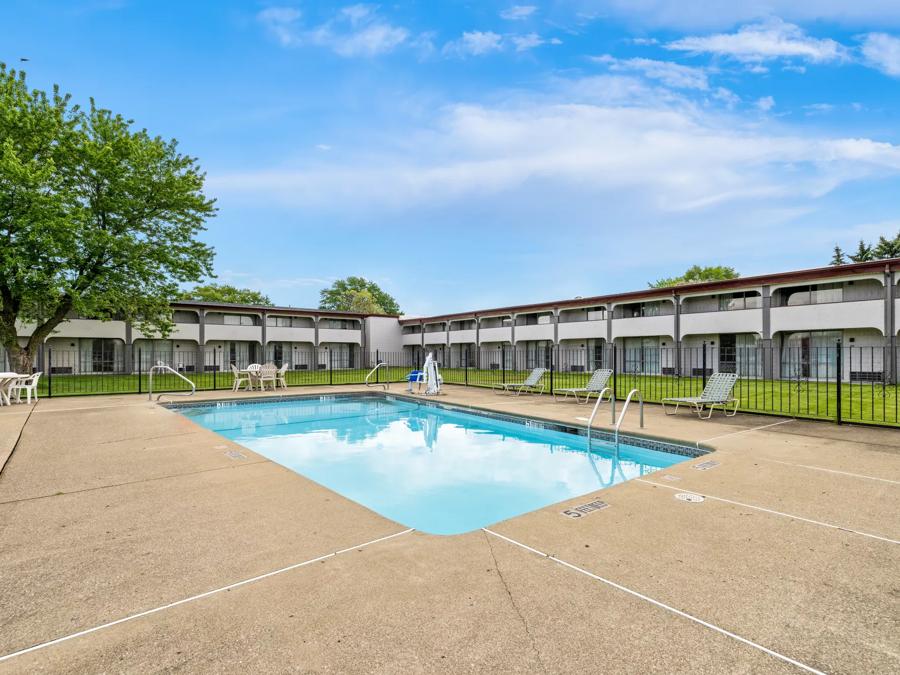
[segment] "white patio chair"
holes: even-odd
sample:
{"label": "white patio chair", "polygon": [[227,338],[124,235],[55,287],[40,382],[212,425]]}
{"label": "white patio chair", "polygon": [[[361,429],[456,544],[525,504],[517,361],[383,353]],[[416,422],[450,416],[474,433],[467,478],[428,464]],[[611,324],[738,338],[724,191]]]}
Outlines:
{"label": "white patio chair", "polygon": [[[738,375],[734,373],[717,372],[710,376],[706,386],[699,397],[668,397],[661,400],[665,414],[670,415],[677,414],[679,405],[684,404],[691,406],[701,419],[710,419],[715,406],[722,407],[725,416],[735,416],[739,405],[739,399],[732,397],[731,393],[738,379]],[[675,410],[670,413],[666,407],[666,402],[675,403]],[[704,418],[703,413],[705,407],[709,407],[709,413]],[[730,413],[728,407],[729,403],[733,403],[733,407]]]}
{"label": "white patio chair", "polygon": [[42,372],[37,372],[29,376],[20,378],[9,386],[8,391],[9,394],[15,393],[16,402],[20,404],[22,392],[26,392],[27,402],[30,405],[32,396],[33,395],[36,402],[38,399],[37,386]]}
{"label": "white patio chair", "polygon": [[277,388],[277,378],[278,370],[274,364],[267,363],[261,366],[257,372],[257,381],[261,390],[265,390],[267,384],[271,384],[273,391]]}
{"label": "white patio chair", "polygon": [[249,375],[250,381],[249,389],[253,390],[258,383],[260,369],[263,367],[259,364],[255,363],[252,363],[247,366],[246,371]]}
{"label": "white patio chair", "polygon": [[542,379],[547,370],[546,368],[534,368],[525,381],[512,383],[495,383],[491,388],[497,393],[511,393],[515,392],[517,396],[524,392],[533,394],[536,393],[543,393],[544,387]]}
{"label": "white patio chair", "polygon": [[232,391],[238,391],[243,383],[249,391],[252,389],[251,379],[249,373],[240,372],[233,362],[230,366],[233,374],[233,386]]}
{"label": "white patio chair", "polygon": [[[564,401],[571,394],[574,396],[576,403],[587,403],[591,394],[602,395],[602,392],[606,389],[613,372],[611,369],[598,369],[594,371],[585,387],[569,388],[560,388],[554,389],[553,395],[555,401]],[[585,394],[584,400],[579,400],[579,394]],[[559,394],[563,394],[560,398]]]}
{"label": "white patio chair", "polygon": [[276,375],[276,379],[277,385],[281,386],[282,388],[287,389],[286,378],[286,372],[288,369],[288,363],[284,363],[278,370]]}

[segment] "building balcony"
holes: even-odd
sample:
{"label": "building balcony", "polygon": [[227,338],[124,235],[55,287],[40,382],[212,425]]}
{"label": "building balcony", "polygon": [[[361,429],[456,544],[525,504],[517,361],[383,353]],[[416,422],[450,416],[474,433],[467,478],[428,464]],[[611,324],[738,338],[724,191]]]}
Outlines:
{"label": "building balcony", "polygon": [[440,332],[424,332],[424,345],[447,345],[447,334],[445,330]]}
{"label": "building balcony", "polygon": [[422,333],[416,333],[414,334],[403,334],[401,337],[401,344],[404,346],[420,346],[422,343]]}
{"label": "building balcony", "polygon": [[548,340],[552,341],[554,338],[554,327],[552,323],[543,324],[521,325],[515,327],[515,336],[516,342],[529,341]]}
{"label": "building balcony", "polygon": [[481,344],[492,342],[511,342],[511,328],[507,326],[508,327],[485,328],[481,328],[479,332],[479,340]]}
{"label": "building balcony", "polygon": [[219,324],[207,324],[205,327],[205,339],[207,342],[214,341],[245,341],[262,343],[262,326],[256,326],[225,325]]}
{"label": "building balcony", "polygon": [[266,332],[266,338],[268,342],[293,342],[314,343],[315,339],[315,328],[295,327],[268,326]]}
{"label": "building balcony", "polygon": [[[50,337],[73,338],[87,337],[96,338],[107,338],[125,340],[126,334],[126,324],[122,321],[103,321],[87,319],[70,319],[58,325]],[[30,334],[35,327],[31,324],[24,335]]]}
{"label": "building balcony", "polygon": [[467,329],[465,330],[451,330],[449,334],[450,344],[470,343],[476,343],[476,331],[473,329]]}
{"label": "building balcony", "polygon": [[[169,340],[192,341],[199,344],[200,330],[200,324],[176,323],[167,338]],[[158,339],[159,335],[146,334],[136,329],[132,329],[132,341],[143,339]]]}
{"label": "building balcony", "polygon": [[674,336],[675,320],[674,315],[656,316],[612,319],[612,339],[628,337]]}
{"label": "building balcony", "polygon": [[558,324],[558,340],[577,339],[606,338],[607,322],[604,320],[593,320],[589,321],[567,322]]}
{"label": "building balcony", "polygon": [[761,334],[763,329],[763,313],[761,309],[746,309],[742,310],[716,311],[682,314],[680,318],[680,332],[682,336],[691,335],[704,335],[724,333],[754,333]]}
{"label": "building balcony", "polygon": [[784,307],[775,307],[771,309],[771,333],[819,330],[829,330],[859,328],[873,328],[885,333],[884,314],[884,300],[851,301]]}
{"label": "building balcony", "polygon": [[357,329],[345,329],[319,328],[319,343],[340,343],[361,344],[361,330]]}

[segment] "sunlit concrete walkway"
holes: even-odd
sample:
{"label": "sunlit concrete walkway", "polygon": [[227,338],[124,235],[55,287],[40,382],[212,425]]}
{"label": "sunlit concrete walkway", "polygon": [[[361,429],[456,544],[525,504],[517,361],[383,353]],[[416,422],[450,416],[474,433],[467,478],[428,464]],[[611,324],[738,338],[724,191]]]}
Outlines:
{"label": "sunlit concrete walkway", "polygon": [[[900,661],[900,432],[748,415],[699,421],[687,413],[667,418],[658,406],[647,406],[645,429],[637,430],[637,412],[628,413],[627,430],[712,448],[713,453],[648,476],[462,535],[442,537],[412,532],[137,395],[42,400],[35,406],[0,407],[0,475],[0,658],[0,672],[296,671],[305,672],[898,672]],[[591,408],[542,397],[508,397],[473,388],[448,387],[441,400],[580,424]],[[560,511],[597,498],[610,506],[575,520]],[[290,389],[291,394],[352,390],[347,387]],[[674,498],[684,492],[706,496],[696,504]],[[232,392],[214,392],[196,398],[230,398]]]}

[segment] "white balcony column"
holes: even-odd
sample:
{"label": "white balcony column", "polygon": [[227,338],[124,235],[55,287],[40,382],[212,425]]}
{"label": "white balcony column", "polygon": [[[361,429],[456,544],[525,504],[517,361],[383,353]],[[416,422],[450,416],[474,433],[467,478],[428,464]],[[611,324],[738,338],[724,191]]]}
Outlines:
{"label": "white balcony column", "polygon": [[560,311],[558,307],[553,308],[551,316],[551,321],[553,325],[553,345],[558,347],[559,343],[559,317]]}
{"label": "white balcony column", "polygon": [[889,351],[885,360],[886,378],[889,383],[896,384],[897,380],[896,365],[895,361],[897,344],[897,339],[896,294],[896,273],[886,266],[885,273],[885,333],[886,337],[885,344]]}
{"label": "white balcony column", "polygon": [[198,330],[197,353],[197,362],[199,365],[200,372],[204,372],[206,363],[205,358],[205,350],[206,346],[205,333],[205,323],[206,313],[205,309],[201,308],[198,311]]}
{"label": "white balcony column", "polygon": [[676,376],[680,376],[680,372],[682,360],[681,355],[681,299],[676,292],[673,291],[674,313],[674,328],[673,332],[675,351],[675,370]]}
{"label": "white balcony column", "polygon": [[267,348],[267,313],[264,309],[261,313],[261,334],[262,352],[262,356],[261,361],[264,362],[266,361]]}
{"label": "white balcony column", "polygon": [[[319,332],[319,323],[321,317],[317,315],[313,318],[314,324],[314,350],[318,349],[320,345]],[[318,362],[316,362],[316,370],[318,367]]]}
{"label": "white balcony column", "polygon": [[124,372],[129,374],[132,372],[133,358],[133,334],[131,322],[125,322],[125,337],[123,353],[123,368]]}
{"label": "white balcony column", "polygon": [[516,324],[517,314],[513,313],[509,315],[511,316],[510,325],[510,343],[514,348],[516,343],[515,334],[515,330]]}

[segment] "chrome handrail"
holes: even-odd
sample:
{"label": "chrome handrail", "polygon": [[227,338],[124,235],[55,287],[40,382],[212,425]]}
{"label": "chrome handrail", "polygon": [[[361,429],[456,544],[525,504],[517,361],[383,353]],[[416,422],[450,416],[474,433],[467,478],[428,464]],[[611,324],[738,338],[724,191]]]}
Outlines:
{"label": "chrome handrail", "polygon": [[158,361],[156,365],[152,366],[149,370],[148,400],[152,400],[153,390],[153,375],[157,370],[170,372],[188,383],[191,388],[191,392],[164,392],[157,395],[157,402],[165,395],[191,396],[195,394],[196,390],[196,384],[191,380],[161,361]]}
{"label": "chrome handrail", "polygon": [[611,387],[605,387],[599,394],[591,415],[587,423],[587,428],[588,450],[591,450],[592,435],[591,431],[594,419],[603,400],[604,394],[608,393],[611,410],[611,423],[615,422],[615,393]]}
{"label": "chrome handrail", "polygon": [[365,379],[365,386],[369,387],[372,386],[382,386],[385,390],[389,389],[389,382],[377,382],[373,384],[369,382],[370,377],[377,372],[379,368],[383,366],[387,366],[387,363],[381,360],[367,375]]}
{"label": "chrome handrail", "polygon": [[626,399],[618,419],[615,424],[615,434],[614,439],[616,447],[618,449],[619,441],[619,429],[632,398],[636,393],[639,401],[640,419],[640,428],[644,428],[644,419],[642,395],[638,389],[632,389],[629,393]]}

